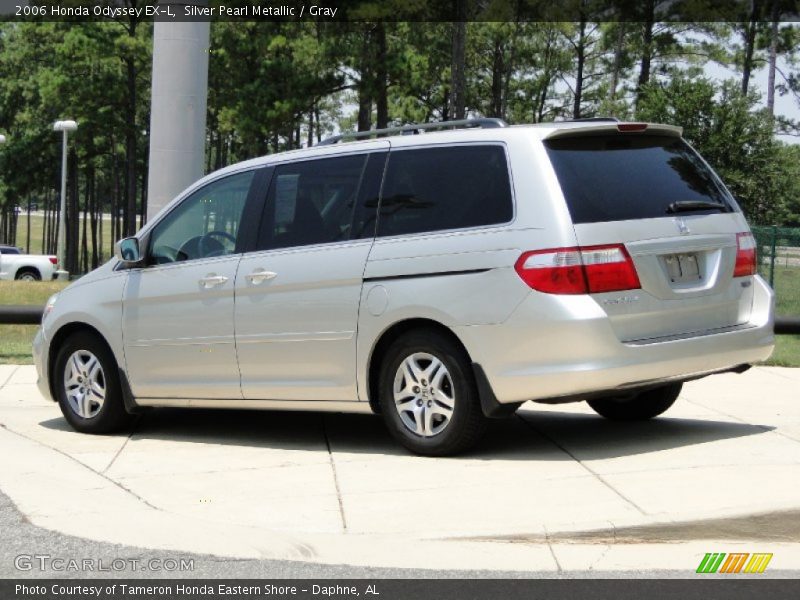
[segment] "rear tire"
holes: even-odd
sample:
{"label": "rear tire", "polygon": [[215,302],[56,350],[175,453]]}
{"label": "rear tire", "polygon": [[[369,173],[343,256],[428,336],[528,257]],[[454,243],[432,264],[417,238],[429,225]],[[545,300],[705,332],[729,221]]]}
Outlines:
{"label": "rear tire", "polygon": [[449,337],[437,331],[420,329],[408,332],[397,339],[388,350],[381,364],[379,380],[381,414],[391,435],[405,447],[415,453],[428,456],[445,456],[462,452],[475,445],[485,432],[487,421],[482,412],[470,361],[462,348]]}
{"label": "rear tire", "polygon": [[79,331],[69,336],[62,345],[57,354],[52,375],[54,388],[61,411],[68,423],[76,430],[83,433],[102,434],[120,430],[132,422],[133,417],[125,411],[117,364],[109,348],[97,335],[87,331]]}
{"label": "rear tire", "polygon": [[600,415],[608,419],[618,421],[639,421],[651,419],[663,413],[672,406],[680,394],[682,387],[682,383],[673,383],[641,392],[629,399],[606,398],[588,401],[589,406]]}
{"label": "rear tire", "polygon": [[41,277],[40,273],[34,269],[24,269],[17,272],[15,279],[19,281],[40,281]]}

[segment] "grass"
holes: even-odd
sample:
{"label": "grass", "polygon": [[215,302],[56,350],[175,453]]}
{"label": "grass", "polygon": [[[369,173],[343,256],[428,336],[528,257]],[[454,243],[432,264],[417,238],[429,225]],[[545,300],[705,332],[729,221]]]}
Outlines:
{"label": "grass", "polygon": [[[32,364],[32,341],[38,326],[34,325],[0,325],[0,364]],[[32,282],[0,281],[0,305],[6,304],[31,305],[43,306],[49,297],[64,287],[67,282]]]}
{"label": "grass", "polygon": [[[780,316],[800,316],[800,266],[780,266],[776,264],[774,276],[774,287],[776,294],[776,314]],[[778,335],[776,339],[776,347],[772,356],[765,364],[775,366],[800,367],[800,335]],[[762,268],[762,275],[768,279],[768,269]]]}
{"label": "grass", "polygon": [[[33,325],[0,325],[0,364],[32,364],[31,345],[37,326]],[[26,304],[43,306],[50,295],[64,287],[65,282],[26,282],[0,281],[0,304]],[[775,276],[775,286],[777,297],[777,315],[800,316],[800,267],[776,267]],[[765,364],[775,366],[800,367],[800,335],[776,335],[776,347],[773,355]]]}
{"label": "grass", "polygon": [[780,335],[776,337],[776,346],[773,354],[765,364],[772,366],[795,367],[800,367],[800,335]]}
{"label": "grass", "polygon": [[[774,287],[776,294],[776,314],[783,316],[800,316],[800,266],[775,266]],[[768,271],[761,274],[768,280]]]}

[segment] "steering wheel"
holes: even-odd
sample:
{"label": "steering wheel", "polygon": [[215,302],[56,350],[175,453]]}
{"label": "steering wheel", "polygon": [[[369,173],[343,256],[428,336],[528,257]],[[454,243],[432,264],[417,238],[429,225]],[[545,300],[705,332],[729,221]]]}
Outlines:
{"label": "steering wheel", "polygon": [[214,230],[207,233],[200,238],[198,244],[199,253],[201,257],[217,256],[225,253],[226,249],[225,245],[216,238],[230,241],[235,249],[236,238],[232,235],[224,231],[218,230]]}

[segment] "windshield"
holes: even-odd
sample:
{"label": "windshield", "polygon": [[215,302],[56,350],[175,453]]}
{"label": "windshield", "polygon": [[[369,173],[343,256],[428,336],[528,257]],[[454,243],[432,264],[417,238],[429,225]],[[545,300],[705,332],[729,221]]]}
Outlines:
{"label": "windshield", "polygon": [[[574,224],[610,221],[666,217],[674,212],[674,203],[679,203],[692,214],[709,214],[734,211],[736,205],[717,177],[685,142],[678,138],[653,135],[626,135],[612,134],[580,137],[568,137],[545,141],[545,147],[558,178],[573,220]],[[708,202],[722,207],[708,206]],[[693,209],[691,203],[697,203]]]}

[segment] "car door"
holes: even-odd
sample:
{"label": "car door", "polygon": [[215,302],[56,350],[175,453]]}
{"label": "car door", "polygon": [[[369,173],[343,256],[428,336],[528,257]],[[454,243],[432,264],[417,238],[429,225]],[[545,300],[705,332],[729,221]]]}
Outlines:
{"label": "car door", "polygon": [[247,226],[245,207],[250,190],[257,186],[254,170],[229,175],[212,181],[189,195],[153,227],[147,235],[147,267],[131,270],[124,294],[123,311],[123,337],[127,372],[134,396],[141,398],[241,398],[234,337],[234,284]]}
{"label": "car door", "polygon": [[[378,194],[387,151],[381,151],[320,158],[277,165],[268,191],[259,236],[258,250],[243,256],[236,279],[235,328],[242,392],[245,399],[299,400],[356,400],[356,328],[364,267],[374,236]],[[389,149],[387,142],[377,147]]]}

